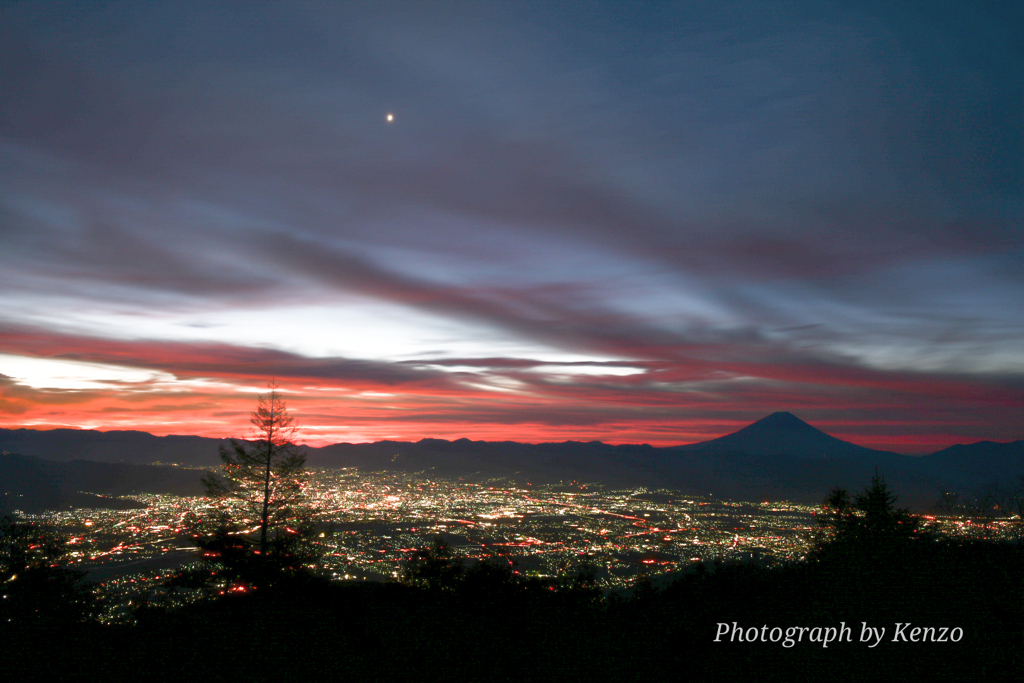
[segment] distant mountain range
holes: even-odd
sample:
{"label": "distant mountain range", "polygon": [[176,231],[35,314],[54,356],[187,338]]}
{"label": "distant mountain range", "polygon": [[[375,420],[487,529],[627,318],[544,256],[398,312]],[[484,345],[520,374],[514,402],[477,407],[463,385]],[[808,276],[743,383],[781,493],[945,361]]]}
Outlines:
{"label": "distant mountain range", "polygon": [[[369,444],[336,444],[319,448],[304,446],[311,467],[353,467],[368,471],[422,471],[434,476],[479,479],[510,477],[522,483],[599,482],[610,485],[676,489],[695,494],[743,500],[788,500],[818,504],[835,485],[860,491],[877,469],[900,496],[899,504],[921,509],[931,508],[945,489],[969,493],[992,487],[1014,487],[1024,473],[1024,440],[1010,443],[985,442],[956,446],[920,458],[861,447],[826,434],[789,413],[780,411],[731,434],[705,442],[666,448],[637,445],[614,446],[598,442],[531,443],[426,439],[416,442],[385,441]],[[156,462],[208,467],[219,465],[218,448],[228,440],[189,436],[159,437],[136,431],[38,430],[0,430],[0,499],[20,501],[21,509],[72,505],[79,491],[110,495],[138,492],[198,493],[198,471],[151,465]]]}

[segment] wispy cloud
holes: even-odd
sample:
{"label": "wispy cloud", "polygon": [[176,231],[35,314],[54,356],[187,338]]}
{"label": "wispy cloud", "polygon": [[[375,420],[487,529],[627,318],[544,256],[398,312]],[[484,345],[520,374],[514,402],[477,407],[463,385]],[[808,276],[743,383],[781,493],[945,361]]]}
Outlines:
{"label": "wispy cloud", "polygon": [[20,378],[3,366],[6,423],[72,424],[60,405],[83,405],[81,424],[154,426],[162,408],[216,405],[245,420],[238,387],[257,387],[270,375],[288,381],[321,435],[519,435],[667,442],[710,436],[777,408],[809,411],[874,444],[914,447],[979,436],[1021,438],[1012,410],[1024,376],[1024,239],[1024,141],[1019,124],[1022,10],[1012,6],[873,7],[852,11],[804,2],[768,9],[759,3],[564,6],[511,3],[316,3],[238,8],[177,2],[100,4],[21,2],[0,9],[0,288],[0,354],[160,374],[160,382],[131,382],[116,369],[85,387],[43,386],[43,375]]}

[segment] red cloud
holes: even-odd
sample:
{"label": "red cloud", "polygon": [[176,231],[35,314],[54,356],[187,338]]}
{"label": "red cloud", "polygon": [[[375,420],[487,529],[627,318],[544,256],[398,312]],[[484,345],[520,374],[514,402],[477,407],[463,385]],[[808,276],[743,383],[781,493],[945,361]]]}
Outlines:
{"label": "red cloud", "polygon": [[[118,365],[170,373],[176,382],[117,383],[86,390],[32,389],[9,377],[0,382],[0,424],[9,427],[83,426],[104,429],[138,429],[158,434],[183,433],[216,436],[243,436],[256,391],[273,377],[287,393],[291,407],[305,427],[304,438],[312,444],[389,439],[414,440],[426,437],[532,441],[587,440],[670,445],[707,439],[731,432],[774,410],[791,410],[834,435],[871,447],[919,453],[984,438],[1003,440],[1019,438],[1020,388],[1011,382],[957,376],[888,372],[805,359],[772,357],[735,361],[750,349],[690,348],[684,357],[678,348],[663,348],[662,359],[627,364],[642,371],[629,375],[572,375],[573,363],[547,373],[536,370],[551,363],[503,358],[387,363],[305,357],[276,350],[227,345],[103,339],[24,329],[1,329],[0,353]],[[438,366],[473,367],[478,372],[445,372]]]}

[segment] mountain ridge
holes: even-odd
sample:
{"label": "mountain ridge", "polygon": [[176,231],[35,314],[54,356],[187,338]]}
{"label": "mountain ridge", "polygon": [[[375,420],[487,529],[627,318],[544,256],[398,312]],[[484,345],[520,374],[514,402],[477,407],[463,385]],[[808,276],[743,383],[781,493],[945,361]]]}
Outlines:
{"label": "mountain ridge", "polygon": [[[987,486],[1013,485],[1024,472],[1024,442],[964,444],[919,457],[870,449],[833,437],[787,412],[775,412],[735,432],[703,442],[672,447],[573,441],[532,444],[509,441],[498,442],[425,438],[416,442],[386,441],[364,444],[339,443],[321,447],[303,446],[310,467],[351,467],[366,471],[424,472],[432,476],[469,479],[508,478],[536,483],[566,481],[600,482],[612,486],[654,486],[741,500],[785,499],[818,504],[835,485],[855,490],[863,488],[875,471],[881,471],[903,502],[919,509],[933,505],[943,490],[975,491]],[[65,463],[72,461],[142,465],[157,462],[212,468],[221,464],[216,450],[229,440],[179,435],[160,437],[137,431],[100,432],[93,430],[23,430],[0,429],[0,449]],[[126,477],[160,494],[158,479],[141,472],[107,470],[109,476]],[[91,473],[90,465],[65,470],[87,481],[102,482],[102,474]]]}
{"label": "mountain ridge", "polygon": [[[757,451],[753,441],[771,436],[799,433],[816,438],[833,447],[852,448],[857,452],[897,456],[905,458],[924,458],[959,449],[985,445],[1003,446],[1017,444],[1024,444],[1024,440],[1001,442],[987,440],[955,445],[925,455],[909,455],[861,446],[838,438],[820,430],[787,411],[776,411],[736,431],[704,441],[670,446],[654,446],[646,443],[628,444],[611,444],[598,440],[581,441],[577,440],[534,442],[473,440],[463,437],[452,440],[434,437],[425,437],[415,441],[400,441],[387,439],[375,442],[338,442],[321,446],[298,444],[303,448],[314,451],[340,446],[370,446],[392,444],[514,444],[539,447],[561,445],[588,445],[608,447],[639,447],[660,450],[682,451],[687,450],[710,450],[710,446],[736,448],[743,440],[746,452]],[[18,443],[26,438],[35,439],[35,435],[48,435],[43,439],[59,441],[56,437],[86,439],[86,444],[78,443],[73,447],[88,450],[96,442],[133,438],[153,442],[184,444],[225,444],[236,437],[207,437],[185,434],[156,435],[140,430],[102,430],[69,428],[39,429],[21,428],[0,428],[0,448],[19,453]],[[791,444],[783,448],[767,446],[764,453],[794,453]],[[59,444],[52,444],[45,449],[53,451]]]}

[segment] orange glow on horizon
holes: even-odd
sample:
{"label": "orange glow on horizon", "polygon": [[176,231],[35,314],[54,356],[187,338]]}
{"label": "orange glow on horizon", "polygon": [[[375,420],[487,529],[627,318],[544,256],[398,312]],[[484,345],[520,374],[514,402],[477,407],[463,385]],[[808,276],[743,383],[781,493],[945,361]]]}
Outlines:
{"label": "orange glow on horizon", "polygon": [[511,359],[481,359],[467,371],[438,369],[428,363],[357,364],[343,359],[311,359],[275,351],[223,345],[99,339],[35,331],[0,330],[0,350],[30,359],[63,360],[128,368],[123,378],[95,379],[74,388],[34,386],[10,376],[0,376],[0,426],[7,428],[137,430],[154,434],[244,438],[248,434],[250,413],[269,376],[275,378],[300,426],[301,441],[316,447],[342,442],[415,441],[426,438],[529,442],[600,441],[611,444],[679,445],[709,440],[733,432],[777,410],[788,410],[830,435],[867,447],[918,455],[978,440],[1010,441],[1021,438],[1014,389],[977,378],[890,373],[853,367],[812,368],[703,361],[688,358],[675,362],[630,362],[637,372],[569,378],[536,370],[549,364]]}

